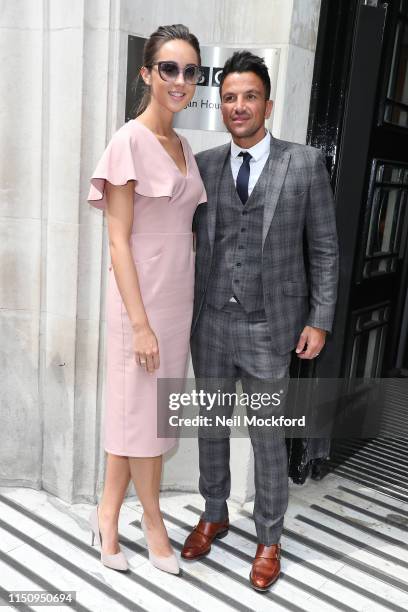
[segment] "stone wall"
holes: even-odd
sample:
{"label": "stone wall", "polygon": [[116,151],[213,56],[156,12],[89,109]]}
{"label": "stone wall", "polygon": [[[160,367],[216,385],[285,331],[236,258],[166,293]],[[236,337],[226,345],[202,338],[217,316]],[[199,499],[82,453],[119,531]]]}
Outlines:
{"label": "stone wall", "polygon": [[[305,142],[320,0],[206,0],[152,0],[4,0],[0,3],[2,99],[0,105],[0,126],[2,153],[0,199],[0,331],[1,379],[0,394],[0,485],[40,487],[70,502],[95,501],[103,483],[104,457],[100,435],[104,404],[105,325],[105,286],[109,257],[104,215],[86,204],[90,174],[113,132],[124,122],[124,115],[128,34],[147,36],[160,24],[184,22],[204,44],[248,48],[278,46],[281,50],[273,129],[274,136],[299,142]],[[197,491],[198,463],[196,440],[182,440],[177,451],[167,455],[162,487]],[[232,440],[232,496],[245,501],[253,494],[252,457],[249,440]],[[195,152],[228,140],[228,134],[184,130]]]}

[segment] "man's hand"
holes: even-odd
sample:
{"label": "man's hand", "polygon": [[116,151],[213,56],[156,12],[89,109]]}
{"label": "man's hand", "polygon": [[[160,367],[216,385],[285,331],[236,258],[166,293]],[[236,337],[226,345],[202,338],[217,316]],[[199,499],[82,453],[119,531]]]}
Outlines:
{"label": "man's hand", "polygon": [[[320,352],[324,346],[327,332],[322,329],[309,326],[305,326],[301,334],[296,349],[299,359],[314,359]],[[307,349],[305,349],[307,343]]]}

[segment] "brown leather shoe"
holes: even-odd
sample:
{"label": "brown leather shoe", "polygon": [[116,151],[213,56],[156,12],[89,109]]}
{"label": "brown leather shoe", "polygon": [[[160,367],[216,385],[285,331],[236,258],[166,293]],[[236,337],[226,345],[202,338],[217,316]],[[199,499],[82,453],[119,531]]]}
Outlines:
{"label": "brown leather shoe", "polygon": [[187,538],[180,555],[185,559],[191,560],[199,558],[209,553],[211,549],[211,544],[215,538],[222,538],[227,535],[229,527],[229,520],[227,519],[222,522],[208,522],[200,518],[199,522]]}
{"label": "brown leather shoe", "polygon": [[278,579],[280,572],[280,568],[281,544],[275,544],[268,546],[262,544],[258,544],[250,575],[250,582],[253,588],[259,591],[265,591]]}

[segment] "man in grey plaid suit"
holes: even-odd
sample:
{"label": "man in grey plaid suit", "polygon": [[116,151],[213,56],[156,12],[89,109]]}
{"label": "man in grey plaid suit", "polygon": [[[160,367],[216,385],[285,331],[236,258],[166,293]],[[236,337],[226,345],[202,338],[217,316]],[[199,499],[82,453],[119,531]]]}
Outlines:
{"label": "man in grey plaid suit", "polygon": [[[258,392],[264,381],[288,377],[291,354],[294,348],[299,359],[314,359],[324,347],[326,334],[331,331],[337,292],[338,268],[338,249],[333,196],[323,155],[319,149],[277,139],[265,129],[264,122],[271,115],[270,80],[263,60],[247,51],[236,52],[226,63],[220,81],[221,108],[224,122],[232,136],[232,143],[199,153],[196,158],[207,192],[207,202],[197,208],[194,223],[196,235],[196,264],[195,297],[191,342],[193,364],[196,378],[205,380],[207,387],[233,393],[237,379],[241,379],[244,393]],[[278,578],[280,571],[280,540],[288,498],[287,454],[284,435],[261,432],[249,425],[255,463],[255,492],[254,515],[258,544],[250,575],[250,583],[256,590],[266,590]],[[205,511],[184,544],[182,555],[185,559],[195,559],[209,553],[213,539],[225,536],[229,529],[227,500],[230,492],[229,443],[228,430],[221,427],[216,433],[199,430],[200,491],[205,500]],[[217,406],[217,413],[230,416],[234,407]],[[304,259],[304,233],[307,239],[308,275]]]}

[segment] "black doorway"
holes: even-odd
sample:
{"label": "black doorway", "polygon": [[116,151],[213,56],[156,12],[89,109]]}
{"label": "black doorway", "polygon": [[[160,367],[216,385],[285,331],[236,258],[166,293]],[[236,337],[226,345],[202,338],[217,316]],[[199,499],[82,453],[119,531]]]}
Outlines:
{"label": "black doorway", "polygon": [[[327,378],[344,377],[397,377],[408,375],[408,249],[408,0],[334,2],[322,0],[309,118],[307,143],[324,149],[335,195],[340,248],[340,283],[334,330],[320,359],[312,364],[293,364],[292,374]],[[358,466],[372,477],[383,459],[382,451],[373,462],[367,457],[361,462],[361,450],[366,444],[362,441],[303,440],[291,442],[290,473],[296,482],[303,482],[310,470],[316,479],[322,476],[322,466],[343,471],[349,460],[349,477],[356,477]],[[408,420],[408,402],[396,389],[395,403],[396,419]],[[397,465],[391,465],[384,472],[384,485]],[[403,459],[397,450],[403,450],[397,435],[395,442],[398,458]],[[332,460],[325,465],[322,461],[329,453]]]}

